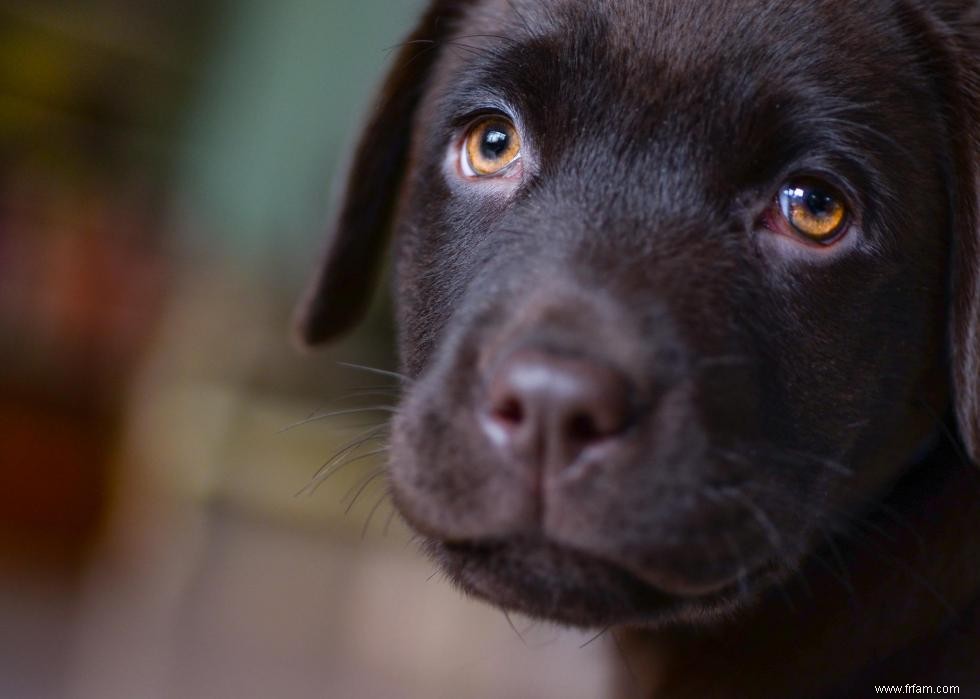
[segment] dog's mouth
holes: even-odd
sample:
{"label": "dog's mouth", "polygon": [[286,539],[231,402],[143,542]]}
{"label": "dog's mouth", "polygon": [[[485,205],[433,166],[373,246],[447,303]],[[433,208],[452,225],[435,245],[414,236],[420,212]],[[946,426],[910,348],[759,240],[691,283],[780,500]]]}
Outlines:
{"label": "dog's mouth", "polygon": [[[758,439],[753,400],[734,401],[749,417],[732,418],[729,402],[722,401],[741,380],[713,383],[710,402],[684,374],[653,379],[618,368],[635,364],[594,349],[579,331],[549,331],[542,320],[542,330],[519,341],[505,340],[518,349],[495,352],[495,363],[480,336],[467,334],[444,350],[445,363],[435,364],[412,385],[393,424],[390,452],[391,491],[396,507],[415,530],[429,539],[428,550],[460,588],[495,605],[533,616],[580,626],[672,623],[720,615],[753,598],[792,567],[805,545],[806,528],[802,509],[784,505],[798,493],[807,492],[806,471],[794,470],[796,482],[789,481],[789,470],[754,455],[734,458],[729,444]],[[751,488],[764,476],[773,482]]]}
{"label": "dog's mouth", "polygon": [[657,584],[644,575],[617,562],[559,544],[542,537],[520,537],[505,540],[470,542],[447,542],[429,539],[425,548],[456,584],[466,592],[506,609],[575,626],[596,627],[618,624],[662,624],[696,615],[700,618],[722,614],[745,601],[778,572],[775,562],[767,561],[748,570],[691,585],[681,594]]}

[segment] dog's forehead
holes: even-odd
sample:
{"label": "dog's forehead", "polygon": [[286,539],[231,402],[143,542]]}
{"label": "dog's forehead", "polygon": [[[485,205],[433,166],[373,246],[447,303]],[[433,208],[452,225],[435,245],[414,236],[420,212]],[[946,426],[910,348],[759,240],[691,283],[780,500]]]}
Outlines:
{"label": "dog's forehead", "polygon": [[[695,3],[672,0],[474,0],[448,37],[430,84],[424,124],[441,114],[462,114],[486,106],[509,106],[536,140],[540,162],[583,171],[578,183],[628,178],[629,173],[644,173],[644,184],[671,187],[671,177],[716,193],[721,206],[730,182],[755,186],[803,154],[834,145],[838,158],[869,144],[867,133],[878,131],[902,140],[911,124],[926,123],[930,92],[891,0],[815,0],[805,3],[770,0],[705,0]],[[883,68],[902,80],[883,79]],[[568,147],[576,149],[570,161]]]}
{"label": "dog's forehead", "polygon": [[[642,219],[701,220],[709,213],[726,216],[735,190],[764,186],[824,132],[843,142],[838,128],[815,128],[815,115],[844,113],[859,104],[898,102],[889,83],[874,79],[897,37],[887,30],[870,39],[861,28],[889,20],[880,0],[868,0],[878,9],[858,13],[851,2],[824,0],[802,3],[759,0],[680,2],[673,0],[474,0],[444,42],[417,124],[428,125],[464,118],[480,109],[501,108],[517,116],[546,186],[563,202],[574,201],[583,207],[605,210],[606,190],[616,182],[624,216],[628,211]],[[432,154],[441,153],[447,131],[432,129]]]}
{"label": "dog's forehead", "polygon": [[[841,111],[877,104],[878,113],[892,106],[905,110],[916,81],[917,67],[891,0],[787,2],[771,0],[705,0],[695,3],[672,0],[610,0],[600,3],[581,0],[475,0],[448,39],[432,85],[494,89],[506,100],[514,95],[528,103],[516,106],[537,114],[547,114],[550,126],[577,124],[594,112],[614,116],[620,131],[635,129],[636,138],[647,138],[654,127],[657,138],[693,136],[689,125],[701,124],[717,142],[729,136],[732,124],[772,120],[768,110],[790,106],[795,114]],[[685,134],[669,132],[671,119],[688,130]],[[882,80],[883,67],[902,81]],[[660,116],[659,124],[650,120],[651,113]]]}
{"label": "dog's forehead", "polygon": [[[873,59],[875,48],[886,48],[893,37],[887,26],[896,13],[892,0],[871,0],[859,3],[846,0],[813,0],[809,2],[788,2],[776,0],[703,0],[699,2],[679,2],[675,0],[608,0],[596,3],[590,0],[474,0],[456,37],[479,43],[496,39],[525,40],[536,38],[564,39],[568,44],[585,35],[594,39],[602,50],[656,60],[661,66],[685,66],[713,59],[727,59],[749,50],[768,49],[772,55],[791,54],[828,44],[841,48],[863,48],[862,54]],[[828,58],[834,58],[834,51],[827,51]]]}

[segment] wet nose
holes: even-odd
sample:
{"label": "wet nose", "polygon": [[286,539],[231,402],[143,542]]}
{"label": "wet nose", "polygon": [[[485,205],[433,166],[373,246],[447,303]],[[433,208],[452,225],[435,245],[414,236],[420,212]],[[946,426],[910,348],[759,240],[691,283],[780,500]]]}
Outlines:
{"label": "wet nose", "polygon": [[593,360],[560,356],[539,350],[521,350],[512,354],[495,367],[489,379],[484,428],[491,440],[517,457],[551,471],[563,469],[571,465],[589,448],[614,438],[625,429],[630,417],[630,383],[619,371]]}

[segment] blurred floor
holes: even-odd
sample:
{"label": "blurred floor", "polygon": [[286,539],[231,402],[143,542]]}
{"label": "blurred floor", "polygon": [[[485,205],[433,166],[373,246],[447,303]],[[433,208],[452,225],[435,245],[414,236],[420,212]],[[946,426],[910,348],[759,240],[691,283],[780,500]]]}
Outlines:
{"label": "blurred floor", "polygon": [[339,360],[391,367],[393,343],[386,298],[379,295],[370,319],[354,337],[318,356],[302,357],[288,346],[288,318],[318,243],[330,176],[396,43],[409,27],[421,0],[167,0],[0,0],[0,620],[0,697],[16,699],[111,699],[284,697],[594,699],[602,697],[610,638],[565,632],[515,619],[522,640],[501,613],[462,597],[431,569],[385,500],[379,449],[384,431],[346,455],[353,460],[314,491],[298,496],[324,462],[386,415],[385,410],[345,414],[282,431],[315,411],[390,404],[397,391],[382,377],[337,366]]}
{"label": "blurred floor", "polygon": [[229,508],[216,508],[206,514],[190,513],[164,556],[159,545],[152,561],[126,555],[127,571],[112,565],[95,576],[73,651],[75,666],[68,683],[67,697],[332,697],[397,698],[602,697],[602,675],[596,671],[597,658],[607,652],[600,641],[580,650],[590,636],[540,629],[526,633],[526,647],[499,613],[460,598],[441,579],[429,579],[433,571],[414,550],[391,543],[330,541],[314,530],[302,532],[250,518]]}

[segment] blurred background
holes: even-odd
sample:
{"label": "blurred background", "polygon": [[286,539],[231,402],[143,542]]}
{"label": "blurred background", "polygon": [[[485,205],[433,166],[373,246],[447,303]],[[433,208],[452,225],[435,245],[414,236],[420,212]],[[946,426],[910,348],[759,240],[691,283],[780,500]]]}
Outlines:
{"label": "blurred background", "polygon": [[327,212],[330,181],[398,39],[407,32],[422,3],[402,0],[0,0],[0,697],[131,699],[163,697],[602,698],[611,640],[531,624],[461,597],[424,559],[385,498],[382,455],[385,409],[396,397],[397,382],[337,362],[393,367],[388,301],[381,293],[370,321],[352,338],[319,354],[303,357],[288,344],[288,316],[307,276]]}

